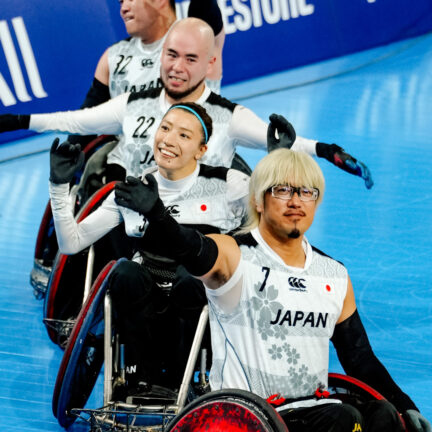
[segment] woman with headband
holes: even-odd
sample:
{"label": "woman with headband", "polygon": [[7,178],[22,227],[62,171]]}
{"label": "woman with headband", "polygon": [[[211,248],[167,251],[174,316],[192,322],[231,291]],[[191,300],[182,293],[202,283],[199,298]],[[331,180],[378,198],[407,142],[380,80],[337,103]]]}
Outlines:
{"label": "woman with headband", "polygon": [[205,153],[208,141],[212,133],[212,121],[202,106],[188,102],[171,106],[164,116],[156,132],[153,149],[156,165],[145,170],[141,179],[129,177],[123,182],[117,184],[115,190],[96,211],[77,224],[74,218],[69,196],[69,181],[82,162],[83,156],[80,148],[72,144],[58,145],[58,140],[54,141],[51,151],[50,194],[55,227],[60,251],[66,254],[75,254],[93,243],[124,221],[127,236],[136,237],[136,251],[133,259],[121,263],[111,277],[109,287],[121,341],[125,346],[127,387],[115,389],[115,396],[122,399],[129,394],[148,390],[150,383],[165,387],[179,383],[189,351],[199,314],[206,300],[202,284],[188,274],[183,267],[174,267],[175,277],[171,290],[167,291],[155,282],[155,278],[146,265],[158,252],[158,244],[170,240],[152,237],[151,230],[147,231],[147,220],[140,214],[121,205],[135,199],[134,190],[139,189],[141,182],[147,182],[157,187],[165,208],[179,223],[197,228],[204,233],[228,233],[240,226],[245,213],[249,177],[241,172],[221,167],[212,167],[197,163]]}

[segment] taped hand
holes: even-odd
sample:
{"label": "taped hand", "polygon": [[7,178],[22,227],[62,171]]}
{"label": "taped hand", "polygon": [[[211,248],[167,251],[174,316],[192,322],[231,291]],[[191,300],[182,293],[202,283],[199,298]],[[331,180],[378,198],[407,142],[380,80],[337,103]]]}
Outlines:
{"label": "taped hand", "polygon": [[83,167],[85,158],[84,154],[81,150],[80,144],[72,144],[67,141],[59,145],[59,140],[57,137],[53,142],[50,152],[50,182],[57,184],[69,183],[73,178],[75,173]]}
{"label": "taped hand", "polygon": [[363,163],[344,151],[345,150],[335,144],[329,144],[318,142],[316,145],[316,152],[318,157],[324,158],[348,173],[361,177],[365,182],[366,189],[371,189],[374,183],[369,168]]}
{"label": "taped hand", "polygon": [[[283,116],[276,114],[272,114],[269,118],[270,122],[268,126],[267,135],[267,147],[269,153],[274,150],[280,148],[285,148],[290,149],[292,146],[296,138],[296,133],[293,127]],[[276,130],[278,135],[278,139],[276,136]]]}

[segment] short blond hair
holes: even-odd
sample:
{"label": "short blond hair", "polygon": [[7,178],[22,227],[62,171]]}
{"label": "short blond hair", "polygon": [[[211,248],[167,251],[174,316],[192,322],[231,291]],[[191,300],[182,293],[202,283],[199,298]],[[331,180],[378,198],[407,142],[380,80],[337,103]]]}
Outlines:
{"label": "short blond hair", "polygon": [[243,233],[248,232],[259,225],[260,215],[255,206],[263,204],[266,191],[273,186],[278,185],[289,184],[293,186],[302,186],[310,188],[317,188],[319,191],[319,196],[317,202],[317,206],[321,203],[324,194],[325,184],[323,173],[318,165],[311,156],[303,152],[298,152],[287,149],[276,149],[259,161],[252,173],[249,186],[249,198],[248,219],[245,225],[240,232]]}

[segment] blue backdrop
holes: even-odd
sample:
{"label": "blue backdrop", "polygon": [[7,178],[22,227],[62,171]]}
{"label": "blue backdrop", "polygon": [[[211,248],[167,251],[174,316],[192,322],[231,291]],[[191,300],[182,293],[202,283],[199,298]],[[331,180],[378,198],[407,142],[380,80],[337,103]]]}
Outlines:
{"label": "blue backdrop", "polygon": [[[224,85],[369,48],[424,33],[432,29],[432,2],[428,0],[321,0],[219,0],[227,36],[224,51]],[[112,0],[58,0],[54,2],[39,0],[17,0],[3,3],[0,13],[0,113],[35,113],[79,108],[90,85],[98,59],[109,45],[126,36],[122,21],[119,16],[119,4]],[[29,132],[0,134],[0,143],[17,138]],[[184,17],[188,1],[178,1],[178,16]]]}

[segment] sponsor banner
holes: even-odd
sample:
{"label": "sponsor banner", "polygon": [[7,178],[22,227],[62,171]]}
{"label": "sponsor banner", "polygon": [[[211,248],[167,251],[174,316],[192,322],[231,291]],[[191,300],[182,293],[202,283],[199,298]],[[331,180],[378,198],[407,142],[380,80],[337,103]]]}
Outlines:
{"label": "sponsor banner", "polygon": [[[90,86],[98,60],[103,53],[106,47],[125,36],[124,27],[118,16],[118,2],[112,1],[112,7],[107,7],[107,0],[76,1],[64,0],[53,1],[35,0],[16,0],[12,2],[3,2],[0,11],[0,113],[26,113],[47,112],[79,108]],[[0,142],[22,137],[31,134],[27,131],[0,134]]]}
{"label": "sponsor banner", "polygon": [[[226,36],[224,51],[224,85],[351,53],[424,33],[432,29],[432,1],[426,0],[218,0],[223,17]],[[113,0],[71,1],[16,0],[2,5],[0,13],[0,113],[35,113],[79,108],[91,83],[98,60],[108,46],[127,36],[119,12],[119,3]],[[177,0],[177,11],[179,18],[187,15],[188,1]],[[0,142],[15,139],[30,132],[0,134]]]}
{"label": "sponsor banner", "polygon": [[[228,84],[355,52],[425,33],[432,30],[432,2],[428,0],[246,0],[218,0],[224,22],[225,31],[227,35],[224,51],[224,77],[223,84]],[[182,1],[180,9],[184,17],[188,1]]]}

